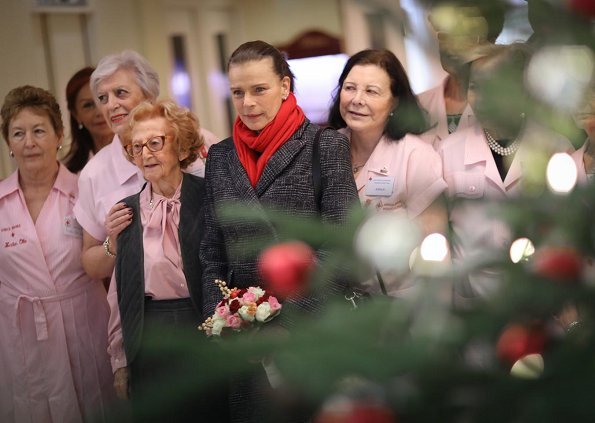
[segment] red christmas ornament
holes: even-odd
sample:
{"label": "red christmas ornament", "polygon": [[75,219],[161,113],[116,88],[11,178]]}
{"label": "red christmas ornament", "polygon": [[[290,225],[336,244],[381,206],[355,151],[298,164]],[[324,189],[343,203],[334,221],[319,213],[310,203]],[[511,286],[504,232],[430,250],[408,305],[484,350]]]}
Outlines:
{"label": "red christmas ornament", "polygon": [[534,254],[533,261],[533,271],[537,274],[552,279],[568,281],[578,281],[581,275],[583,266],[583,259],[578,251],[571,247],[560,247],[548,246],[540,249]]}
{"label": "red christmas ornament", "polygon": [[507,362],[512,365],[521,358],[530,354],[541,354],[544,349],[546,341],[545,333],[540,325],[530,325],[514,324],[506,327],[500,336],[496,346],[498,357],[502,360]]}
{"label": "red christmas ornament", "polygon": [[585,18],[595,19],[595,0],[567,0],[567,7],[574,12],[579,15]]}
{"label": "red christmas ornament", "polygon": [[374,404],[369,404],[359,401],[354,401],[339,407],[331,407],[320,412],[315,419],[315,423],[397,423],[398,421],[391,410],[386,406]]}
{"label": "red christmas ornament", "polygon": [[315,264],[315,255],[313,249],[302,241],[292,241],[275,245],[262,252],[259,258],[258,265],[258,270],[268,289],[281,299],[304,291]]}

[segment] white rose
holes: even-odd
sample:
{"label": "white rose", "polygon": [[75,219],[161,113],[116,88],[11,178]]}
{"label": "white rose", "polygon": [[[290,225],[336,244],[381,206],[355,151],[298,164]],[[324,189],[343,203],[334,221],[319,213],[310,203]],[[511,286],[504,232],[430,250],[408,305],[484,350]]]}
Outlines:
{"label": "white rose", "polygon": [[270,306],[268,302],[263,302],[257,307],[256,316],[256,320],[260,322],[265,322],[270,316]]}
{"label": "white rose", "polygon": [[213,326],[211,331],[213,335],[220,335],[222,330],[226,325],[226,321],[223,319],[215,319],[213,322]]}
{"label": "white rose", "polygon": [[255,317],[254,316],[253,314],[248,313],[249,307],[245,305],[238,310],[238,313],[242,319],[242,320],[250,322],[253,322]]}

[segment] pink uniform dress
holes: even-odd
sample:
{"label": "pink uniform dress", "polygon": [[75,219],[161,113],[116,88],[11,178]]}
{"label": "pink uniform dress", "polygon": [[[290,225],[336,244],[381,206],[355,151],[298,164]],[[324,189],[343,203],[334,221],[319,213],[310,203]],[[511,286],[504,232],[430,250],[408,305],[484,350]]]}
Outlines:
{"label": "pink uniform dress", "polygon": [[[75,215],[80,224],[91,236],[97,240],[103,241],[107,235],[105,228],[105,219],[110,210],[116,203],[125,198],[140,191],[145,181],[141,171],[127,159],[125,151],[117,134],[111,143],[98,152],[87,164],[81,172],[79,180],[79,198],[74,209]],[[205,142],[201,153],[195,162],[184,171],[204,178],[205,160],[208,147],[219,140],[216,136],[207,130],[201,128],[200,131],[204,138]]]}
{"label": "pink uniform dress", "polygon": [[[449,136],[446,108],[444,96],[444,90],[449,76],[445,76],[441,84],[435,87],[421,93],[417,96],[420,106],[427,111],[429,119],[430,129],[420,136],[421,138],[432,145],[437,151],[442,140]],[[472,110],[468,104],[461,115],[459,123],[455,132],[466,128],[473,125],[476,121]]]}
{"label": "pink uniform dress", "polygon": [[[364,207],[377,212],[385,212],[400,213],[410,219],[414,219],[427,209],[445,190],[447,185],[442,176],[442,166],[440,157],[432,147],[417,136],[408,134],[399,141],[393,141],[384,136],[380,140],[367,161],[356,176],[356,184],[360,201]],[[382,274],[389,295],[397,297],[407,297],[415,295],[413,279],[399,280],[394,275]],[[377,292],[378,282],[365,283],[366,289],[371,292]],[[340,132],[350,138],[350,129],[341,129]]]}
{"label": "pink uniform dress", "polygon": [[[522,194],[522,176],[535,154],[536,148],[544,150],[551,154],[558,152],[572,152],[573,148],[568,140],[540,126],[528,122],[524,131],[517,151],[504,181],[502,180],[482,129],[478,124],[452,134],[443,142],[439,152],[442,158],[444,177],[448,185],[448,193],[451,198],[470,201],[459,202],[450,211],[450,220],[454,237],[452,258],[454,263],[471,262],[487,257],[495,258],[500,254],[507,254],[511,241],[508,226],[500,219],[488,213],[484,200],[502,201]],[[499,288],[499,273],[495,270],[485,268],[468,275],[466,279],[455,283],[454,292],[454,304],[463,307],[474,304],[478,298],[489,298]]]}
{"label": "pink uniform dress", "polygon": [[82,231],[73,214],[73,208],[77,195],[77,177],[60,164],[57,179],[42,208],[37,221],[33,223],[18,182],[18,171],[0,183],[0,381],[0,422],[74,422],[89,421],[93,418],[105,419],[107,404],[114,397],[113,381],[107,349],[107,328],[109,309],[103,285],[87,276],[81,266]]}
{"label": "pink uniform dress", "polygon": [[[174,195],[169,199],[152,192],[150,182],[140,194],[139,202],[143,232],[144,265],[145,285],[145,296],[149,296],[156,300],[167,300],[185,298],[190,296],[184,273],[178,237],[180,203],[179,199],[181,183]],[[111,312],[109,322],[109,352],[114,373],[118,368],[128,366],[124,351],[120,315],[117,292],[117,282],[112,274],[108,297]]]}

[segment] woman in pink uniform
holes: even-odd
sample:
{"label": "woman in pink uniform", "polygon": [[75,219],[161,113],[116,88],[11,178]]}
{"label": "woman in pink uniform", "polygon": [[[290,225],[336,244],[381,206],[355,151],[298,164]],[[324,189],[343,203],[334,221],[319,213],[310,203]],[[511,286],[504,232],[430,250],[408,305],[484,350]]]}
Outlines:
{"label": "woman in pink uniform", "polygon": [[[444,177],[448,185],[448,193],[453,200],[450,212],[450,220],[453,233],[453,262],[465,265],[493,259],[507,253],[511,242],[508,225],[488,210],[486,202],[501,202],[522,195],[524,191],[523,176],[533,166],[537,150],[549,154],[572,151],[572,147],[568,140],[532,121],[524,112],[529,109],[524,83],[524,71],[530,54],[524,45],[493,45],[488,49],[483,49],[482,57],[474,61],[471,66],[468,97],[478,122],[474,125],[450,135],[438,150],[442,158]],[[454,304],[460,307],[472,306],[480,300],[493,296],[500,286],[500,274],[497,268],[484,266],[454,282]],[[506,95],[493,95],[501,90],[503,78],[506,82]]]}
{"label": "woman in pink uniform", "polygon": [[[79,183],[80,196],[75,206],[75,215],[83,229],[83,248],[82,261],[85,269],[93,278],[110,278],[114,267],[113,242],[130,216],[130,209],[125,207],[122,203],[116,204],[121,199],[138,192],[145,182],[141,171],[127,160],[120,137],[127,122],[130,111],[143,101],[154,102],[159,95],[159,78],[157,73],[144,57],[134,51],[127,50],[120,53],[109,55],[100,60],[90,79],[91,90],[98,106],[106,121],[115,135],[112,142],[96,154],[88,163],[80,174]],[[204,163],[207,153],[207,147],[218,140],[213,134],[201,128],[201,135],[205,140],[205,146],[200,151],[196,160],[185,170],[198,176],[204,176]]]}
{"label": "woman in pink uniform", "polygon": [[114,393],[107,349],[107,328],[109,309],[103,285],[87,275],[81,265],[82,231],[73,214],[73,207],[77,197],[77,177],[58,162],[56,156],[63,139],[63,127],[59,106],[51,94],[40,88],[22,86],[9,92],[2,107],[2,132],[18,169],[0,184],[0,384],[0,422],[80,422],[94,419],[105,420],[106,407]]}
{"label": "woman in pink uniform", "polygon": [[[352,168],[360,200],[364,206],[374,211],[398,213],[419,223],[424,233],[445,232],[446,212],[437,202],[446,187],[442,174],[440,158],[432,146],[418,137],[426,127],[424,115],[411,89],[406,73],[396,56],[388,50],[364,50],[349,58],[339,79],[338,90],[329,114],[329,124],[346,135],[350,139]],[[388,293],[395,296],[406,295],[412,286],[411,281],[398,280],[387,275],[391,280],[386,279]]]}

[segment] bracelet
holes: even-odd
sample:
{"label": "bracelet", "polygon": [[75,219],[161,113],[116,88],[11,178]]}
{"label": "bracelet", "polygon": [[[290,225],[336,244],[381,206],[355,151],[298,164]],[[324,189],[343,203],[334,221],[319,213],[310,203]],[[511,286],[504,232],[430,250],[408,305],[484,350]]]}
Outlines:
{"label": "bracelet", "polygon": [[104,251],[106,256],[114,258],[116,257],[116,254],[110,251],[110,244],[109,235],[108,235],[103,243],[103,245]]}

